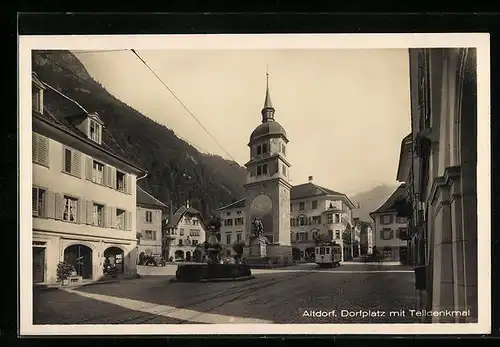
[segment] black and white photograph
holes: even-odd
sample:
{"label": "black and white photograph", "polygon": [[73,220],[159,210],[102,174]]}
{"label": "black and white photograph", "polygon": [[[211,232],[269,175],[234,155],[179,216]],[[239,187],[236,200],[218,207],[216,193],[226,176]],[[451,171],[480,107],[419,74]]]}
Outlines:
{"label": "black and white photograph", "polygon": [[20,220],[20,333],[25,335],[180,334],[441,334],[490,333],[490,97],[489,36],[485,34],[451,34],[333,35],[277,35],[19,36]]}

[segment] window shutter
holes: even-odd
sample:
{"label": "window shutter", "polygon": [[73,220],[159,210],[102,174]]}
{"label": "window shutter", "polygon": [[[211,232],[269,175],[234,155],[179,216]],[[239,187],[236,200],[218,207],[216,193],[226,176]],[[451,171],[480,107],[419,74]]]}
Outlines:
{"label": "window shutter", "polygon": [[86,157],[86,162],[85,166],[86,178],[88,180],[92,180],[93,166],[93,160],[91,157],[87,156]]}
{"label": "window shutter", "polygon": [[47,218],[55,218],[55,196],[53,192],[47,190],[45,191],[44,200],[44,216]]}
{"label": "window shutter", "polygon": [[91,201],[86,201],[86,224],[91,225],[93,222],[93,202]]}
{"label": "window shutter", "polygon": [[103,214],[104,213],[103,223],[105,228],[109,227],[110,222],[109,224],[110,213],[111,215],[110,207],[106,206],[104,208]]}
{"label": "window shutter", "polygon": [[62,220],[63,218],[64,206],[64,197],[62,194],[58,193],[56,193],[55,198],[55,218],[59,220]]}
{"label": "window shutter", "polygon": [[38,161],[41,165],[48,166],[49,162],[49,140],[48,138],[44,136],[38,135],[37,145],[38,157]]}
{"label": "window shutter", "polygon": [[127,174],[126,173],[125,181],[126,187],[125,185],[126,191],[127,194],[131,194],[131,184],[132,180],[131,179],[131,175]]}
{"label": "window shutter", "polygon": [[71,161],[71,166],[72,174],[78,177],[81,177],[81,152],[74,150],[72,150]]}
{"label": "window shutter", "polygon": [[116,170],[115,168],[110,166],[109,168],[110,174],[110,187],[114,189],[116,189]]}
{"label": "window shutter", "polygon": [[81,198],[78,201],[78,215],[79,223],[84,224],[86,223],[86,207],[85,200]]}
{"label": "window shutter", "polygon": [[129,231],[133,230],[132,229],[132,213],[128,211],[125,214],[126,227],[125,229]]}
{"label": "window shutter", "polygon": [[107,186],[108,187],[110,186],[109,171],[109,167],[108,165],[104,165],[103,170],[103,185]]}
{"label": "window shutter", "polygon": [[116,209],[115,207],[111,207],[110,210],[110,227],[112,228],[116,228],[117,226]]}
{"label": "window shutter", "polygon": [[32,161],[34,162],[38,162],[38,138],[37,134],[33,132],[32,135]]}

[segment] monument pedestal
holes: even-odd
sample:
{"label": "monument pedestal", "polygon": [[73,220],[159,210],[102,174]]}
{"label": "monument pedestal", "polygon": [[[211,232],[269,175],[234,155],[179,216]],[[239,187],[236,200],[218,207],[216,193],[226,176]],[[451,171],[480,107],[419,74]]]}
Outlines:
{"label": "monument pedestal", "polygon": [[292,246],[285,246],[277,244],[271,245],[255,243],[245,246],[243,256],[245,263],[251,266],[264,267],[278,267],[292,265],[293,263],[292,250]]}

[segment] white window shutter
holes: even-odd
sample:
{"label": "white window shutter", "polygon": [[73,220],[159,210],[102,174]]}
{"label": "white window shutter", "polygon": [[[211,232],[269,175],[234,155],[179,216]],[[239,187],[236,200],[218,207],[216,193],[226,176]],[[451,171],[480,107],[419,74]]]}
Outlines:
{"label": "white window shutter", "polygon": [[78,201],[78,217],[79,223],[84,224],[86,223],[86,207],[85,200],[82,198],[81,197]]}
{"label": "white window shutter", "polygon": [[109,167],[108,165],[104,165],[103,170],[103,185],[110,187],[109,173]]}
{"label": "white window shutter", "polygon": [[34,162],[38,162],[38,136],[34,131],[32,134],[32,161]]}
{"label": "white window shutter", "polygon": [[115,168],[110,166],[110,185],[111,188],[116,189],[116,170]]}
{"label": "white window shutter", "polygon": [[63,218],[64,206],[64,197],[62,194],[58,193],[56,193],[55,196],[55,218],[59,220],[62,220]]}
{"label": "white window shutter", "polygon": [[117,226],[116,209],[115,207],[111,207],[110,212],[111,213],[110,216],[111,221],[110,222],[110,227],[112,228],[116,228]]}
{"label": "white window shutter", "polygon": [[74,150],[72,150],[71,162],[72,160],[71,166],[72,174],[78,177],[81,177],[81,152]]}
{"label": "white window shutter", "polygon": [[39,135],[38,138],[37,143],[38,151],[37,149],[38,155],[38,161],[41,165],[48,166],[49,164],[49,140],[47,137]]}
{"label": "white window shutter", "polygon": [[130,174],[126,174],[125,181],[126,186],[125,189],[126,187],[126,192],[127,194],[131,194],[132,189],[131,184],[132,180],[130,179],[132,178]]}
{"label": "white window shutter", "polygon": [[47,218],[55,218],[55,196],[53,192],[51,191],[46,190],[45,192],[44,199],[44,216]]}
{"label": "white window shutter", "polygon": [[108,228],[110,223],[109,224],[109,220],[111,215],[111,208],[109,206],[105,206],[104,211],[104,219],[103,217],[104,227],[107,228]]}
{"label": "white window shutter", "polygon": [[86,156],[86,162],[85,166],[86,178],[88,180],[92,180],[93,168],[93,161],[92,157]]}
{"label": "white window shutter", "polygon": [[132,213],[128,211],[127,211],[125,215],[126,216],[125,221],[126,219],[126,230],[128,230],[128,231],[132,230]]}
{"label": "white window shutter", "polygon": [[91,201],[86,201],[86,224],[90,225],[93,224],[93,202]]}

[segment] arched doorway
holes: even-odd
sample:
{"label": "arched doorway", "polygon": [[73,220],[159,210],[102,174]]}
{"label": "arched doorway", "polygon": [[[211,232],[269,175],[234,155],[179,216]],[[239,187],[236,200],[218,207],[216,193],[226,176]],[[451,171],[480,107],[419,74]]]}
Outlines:
{"label": "arched doorway", "polygon": [[186,253],[186,261],[189,261],[187,262],[191,261],[191,253],[192,252],[188,251]]}
{"label": "arched doorway", "polygon": [[104,258],[105,264],[108,264],[111,268],[116,269],[116,272],[120,274],[124,273],[124,251],[118,247],[112,246],[111,246],[104,251]]}
{"label": "arched doorway", "polygon": [[79,244],[75,244],[70,246],[65,249],[64,254],[64,261],[73,266],[78,275],[85,279],[92,279],[92,249],[87,246]]}
{"label": "arched doorway", "polygon": [[175,252],[175,256],[174,260],[177,261],[182,260],[180,261],[184,260],[184,252],[182,250],[178,250]]}

